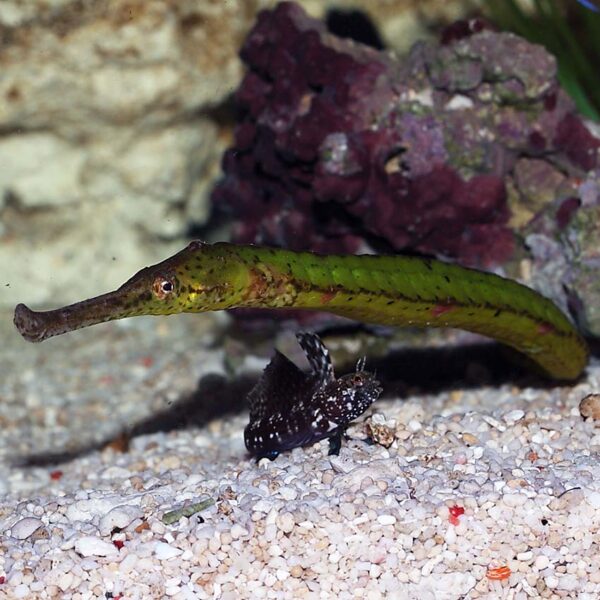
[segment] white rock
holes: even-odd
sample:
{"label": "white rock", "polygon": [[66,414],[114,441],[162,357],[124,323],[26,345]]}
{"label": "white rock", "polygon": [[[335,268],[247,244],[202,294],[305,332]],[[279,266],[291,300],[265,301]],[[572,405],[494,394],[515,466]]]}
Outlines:
{"label": "white rock", "polygon": [[589,504],[595,509],[599,509],[600,507],[600,492],[594,491],[589,491],[585,494],[585,498],[588,504]]}
{"label": "white rock", "polygon": [[64,592],[70,588],[74,580],[74,576],[72,572],[68,572],[62,574],[58,581],[58,585],[63,592]]}
{"label": "white rock", "polygon": [[445,105],[446,110],[455,110],[468,109],[473,107],[474,105],[473,101],[467,96],[462,94],[455,94]]}
{"label": "white rock", "polygon": [[253,507],[252,507],[254,511],[259,512],[267,513],[272,509],[273,505],[273,503],[267,500],[263,499],[256,502]]}
{"label": "white rock", "polygon": [[540,555],[535,559],[534,564],[535,568],[539,571],[541,571],[545,569],[549,566],[550,562],[549,558],[545,555]]}
{"label": "white rock", "polygon": [[504,494],[502,498],[505,505],[511,507],[516,507],[521,506],[527,502],[527,498],[524,494],[518,493],[511,493],[509,494]]}
{"label": "white rock", "polygon": [[31,595],[30,588],[25,584],[20,584],[15,586],[12,592],[14,598],[31,598],[30,593]]}
{"label": "white rock", "polygon": [[476,580],[471,574],[458,572],[456,573],[440,573],[430,579],[431,588],[437,593],[435,597],[442,597],[442,594],[450,595],[450,597],[458,597],[462,595],[468,594],[471,589],[475,586]]}
{"label": "white rock", "polygon": [[168,560],[178,556],[182,553],[182,550],[178,548],[164,542],[157,542],[154,549],[154,553],[159,560]]}
{"label": "white rock", "polygon": [[503,416],[504,421],[509,424],[513,424],[520,420],[525,416],[525,412],[522,410],[517,409],[510,411]]}
{"label": "white rock", "polygon": [[180,592],[181,588],[178,586],[174,586],[168,587],[170,586],[165,586],[165,595],[169,597],[174,596]]}
{"label": "white rock", "polygon": [[372,564],[369,570],[369,574],[370,578],[374,579],[378,578],[381,574],[381,567],[377,564]]}
{"label": "white rock", "polygon": [[283,486],[278,490],[280,495],[286,500],[293,500],[297,498],[298,493],[294,488],[287,486]]}
{"label": "white rock", "polygon": [[139,558],[136,554],[130,553],[121,561],[119,565],[119,569],[121,573],[126,574],[133,570],[135,570],[139,560]]}
{"label": "white rock", "polygon": [[354,461],[347,457],[339,455],[333,455],[329,456],[329,460],[334,471],[341,473],[348,473],[357,467]]}
{"label": "white rock", "polygon": [[294,528],[295,522],[293,515],[288,512],[286,512],[279,515],[276,522],[278,528],[285,533],[291,532]]}
{"label": "white rock", "polygon": [[377,517],[377,520],[379,524],[384,525],[394,525],[396,522],[396,517],[392,515],[386,514]]}
{"label": "white rock", "polygon": [[564,574],[559,578],[557,588],[561,590],[571,591],[572,592],[577,591],[580,587],[580,583],[576,575],[566,573],[568,574]]}
{"label": "white rock", "polygon": [[[0,188],[9,189],[20,198],[24,206],[35,207],[74,202],[78,198],[79,174],[86,156],[78,148],[48,132],[36,132],[18,136],[9,136],[0,143],[0,162],[3,166],[0,182]],[[23,160],[23,154],[27,154],[27,161]]]}
{"label": "white rock", "polygon": [[100,480],[101,479],[107,480],[112,479],[124,480],[128,478],[132,475],[131,471],[125,468],[116,465],[112,465],[99,473]]}
{"label": "white rock", "polygon": [[138,506],[122,505],[114,508],[100,519],[99,528],[100,533],[104,536],[108,535],[116,528],[121,529],[125,528],[136,519],[143,517],[143,512]]}
{"label": "white rock", "polygon": [[92,498],[83,500],[79,500],[69,505],[67,509],[66,516],[69,521],[91,521],[96,517],[100,518],[106,514],[115,507],[123,504],[123,497],[118,495],[113,495],[100,498]]}
{"label": "white rock", "polygon": [[501,424],[498,420],[491,416],[485,414],[481,416],[481,418],[492,427],[496,429],[501,432],[504,432],[507,428]]}
{"label": "white rock", "polygon": [[533,557],[533,552],[531,551],[528,551],[524,552],[518,553],[516,557],[518,561],[525,562],[530,562]]}
{"label": "white rock", "polygon": [[80,562],[79,560],[79,565],[83,571],[89,571],[98,569],[98,562],[95,560],[91,558],[83,558]]}
{"label": "white rock", "polygon": [[233,539],[237,539],[248,536],[249,531],[237,523],[234,523],[230,531],[231,536]]}
{"label": "white rock", "polygon": [[43,526],[43,522],[39,519],[32,517],[26,517],[14,524],[11,529],[11,536],[17,539],[22,540],[29,538],[36,530]]}
{"label": "white rock", "polygon": [[75,549],[77,553],[85,557],[94,556],[112,557],[117,556],[119,552],[117,548],[111,543],[94,536],[85,536],[75,540]]}
{"label": "white rock", "polygon": [[408,423],[407,425],[407,429],[413,433],[415,433],[421,430],[422,429],[422,425],[419,421],[415,419],[411,419]]}

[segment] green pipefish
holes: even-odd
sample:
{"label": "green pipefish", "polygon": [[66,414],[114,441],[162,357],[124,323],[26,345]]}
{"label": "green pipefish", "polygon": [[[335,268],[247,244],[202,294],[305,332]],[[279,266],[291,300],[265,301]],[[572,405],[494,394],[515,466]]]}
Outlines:
{"label": "green pipefish", "polygon": [[279,309],[304,309],[324,311],[365,322],[397,326],[454,327],[486,335],[514,348],[533,360],[549,376],[557,379],[574,380],[582,373],[588,361],[588,349],[585,341],[568,319],[551,301],[528,287],[496,275],[428,259],[399,256],[350,255],[323,255],[257,246],[225,243],[207,244],[195,241],[169,259],[140,271],[115,291],[55,310],[36,313],[21,303],[15,309],[14,323],[25,340],[36,342],[76,329],[111,320],[140,315],[164,315],[185,312],[201,312],[243,307]]}

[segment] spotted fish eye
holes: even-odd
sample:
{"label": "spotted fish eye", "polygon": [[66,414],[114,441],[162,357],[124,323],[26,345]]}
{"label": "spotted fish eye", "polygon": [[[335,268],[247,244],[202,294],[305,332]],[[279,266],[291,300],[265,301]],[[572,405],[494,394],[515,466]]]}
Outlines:
{"label": "spotted fish eye", "polygon": [[364,383],[364,376],[358,373],[355,373],[352,377],[351,382],[352,380],[352,384],[358,386],[362,386]]}
{"label": "spotted fish eye", "polygon": [[167,277],[157,277],[153,283],[152,289],[153,293],[158,299],[163,300],[172,294],[175,290],[175,284],[174,279]]}

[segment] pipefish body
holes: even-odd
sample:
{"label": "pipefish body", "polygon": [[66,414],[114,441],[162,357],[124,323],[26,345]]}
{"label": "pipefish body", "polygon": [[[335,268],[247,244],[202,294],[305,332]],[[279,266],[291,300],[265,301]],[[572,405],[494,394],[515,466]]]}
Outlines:
{"label": "pipefish body", "polygon": [[36,342],[80,328],[107,321],[141,315],[165,315],[184,312],[201,312],[243,307],[279,309],[304,309],[324,311],[365,322],[396,326],[453,327],[485,335],[518,350],[532,360],[549,376],[556,379],[574,380],[582,373],[588,361],[588,349],[585,341],[568,319],[551,301],[528,287],[496,275],[428,259],[399,256],[349,255],[323,255],[257,246],[226,243],[208,244],[196,241],[167,260],[141,270],[115,291],[55,310],[36,312],[21,303],[15,308],[14,323],[25,340]]}

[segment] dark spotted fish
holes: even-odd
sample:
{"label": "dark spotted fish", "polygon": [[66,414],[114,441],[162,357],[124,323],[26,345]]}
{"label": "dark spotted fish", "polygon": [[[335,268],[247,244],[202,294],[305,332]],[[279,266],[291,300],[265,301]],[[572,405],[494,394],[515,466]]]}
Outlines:
{"label": "dark spotted fish", "polygon": [[278,350],[249,395],[250,421],[244,432],[245,443],[249,452],[259,458],[266,457],[273,459],[281,452],[297,447],[308,445],[325,438],[330,439],[330,454],[339,452],[342,434],[346,426],[364,412],[379,396],[382,390],[373,374],[366,372],[364,359],[359,361],[355,372],[336,379],[328,350],[316,334],[300,333],[296,336],[307,357],[311,370],[306,374]]}

